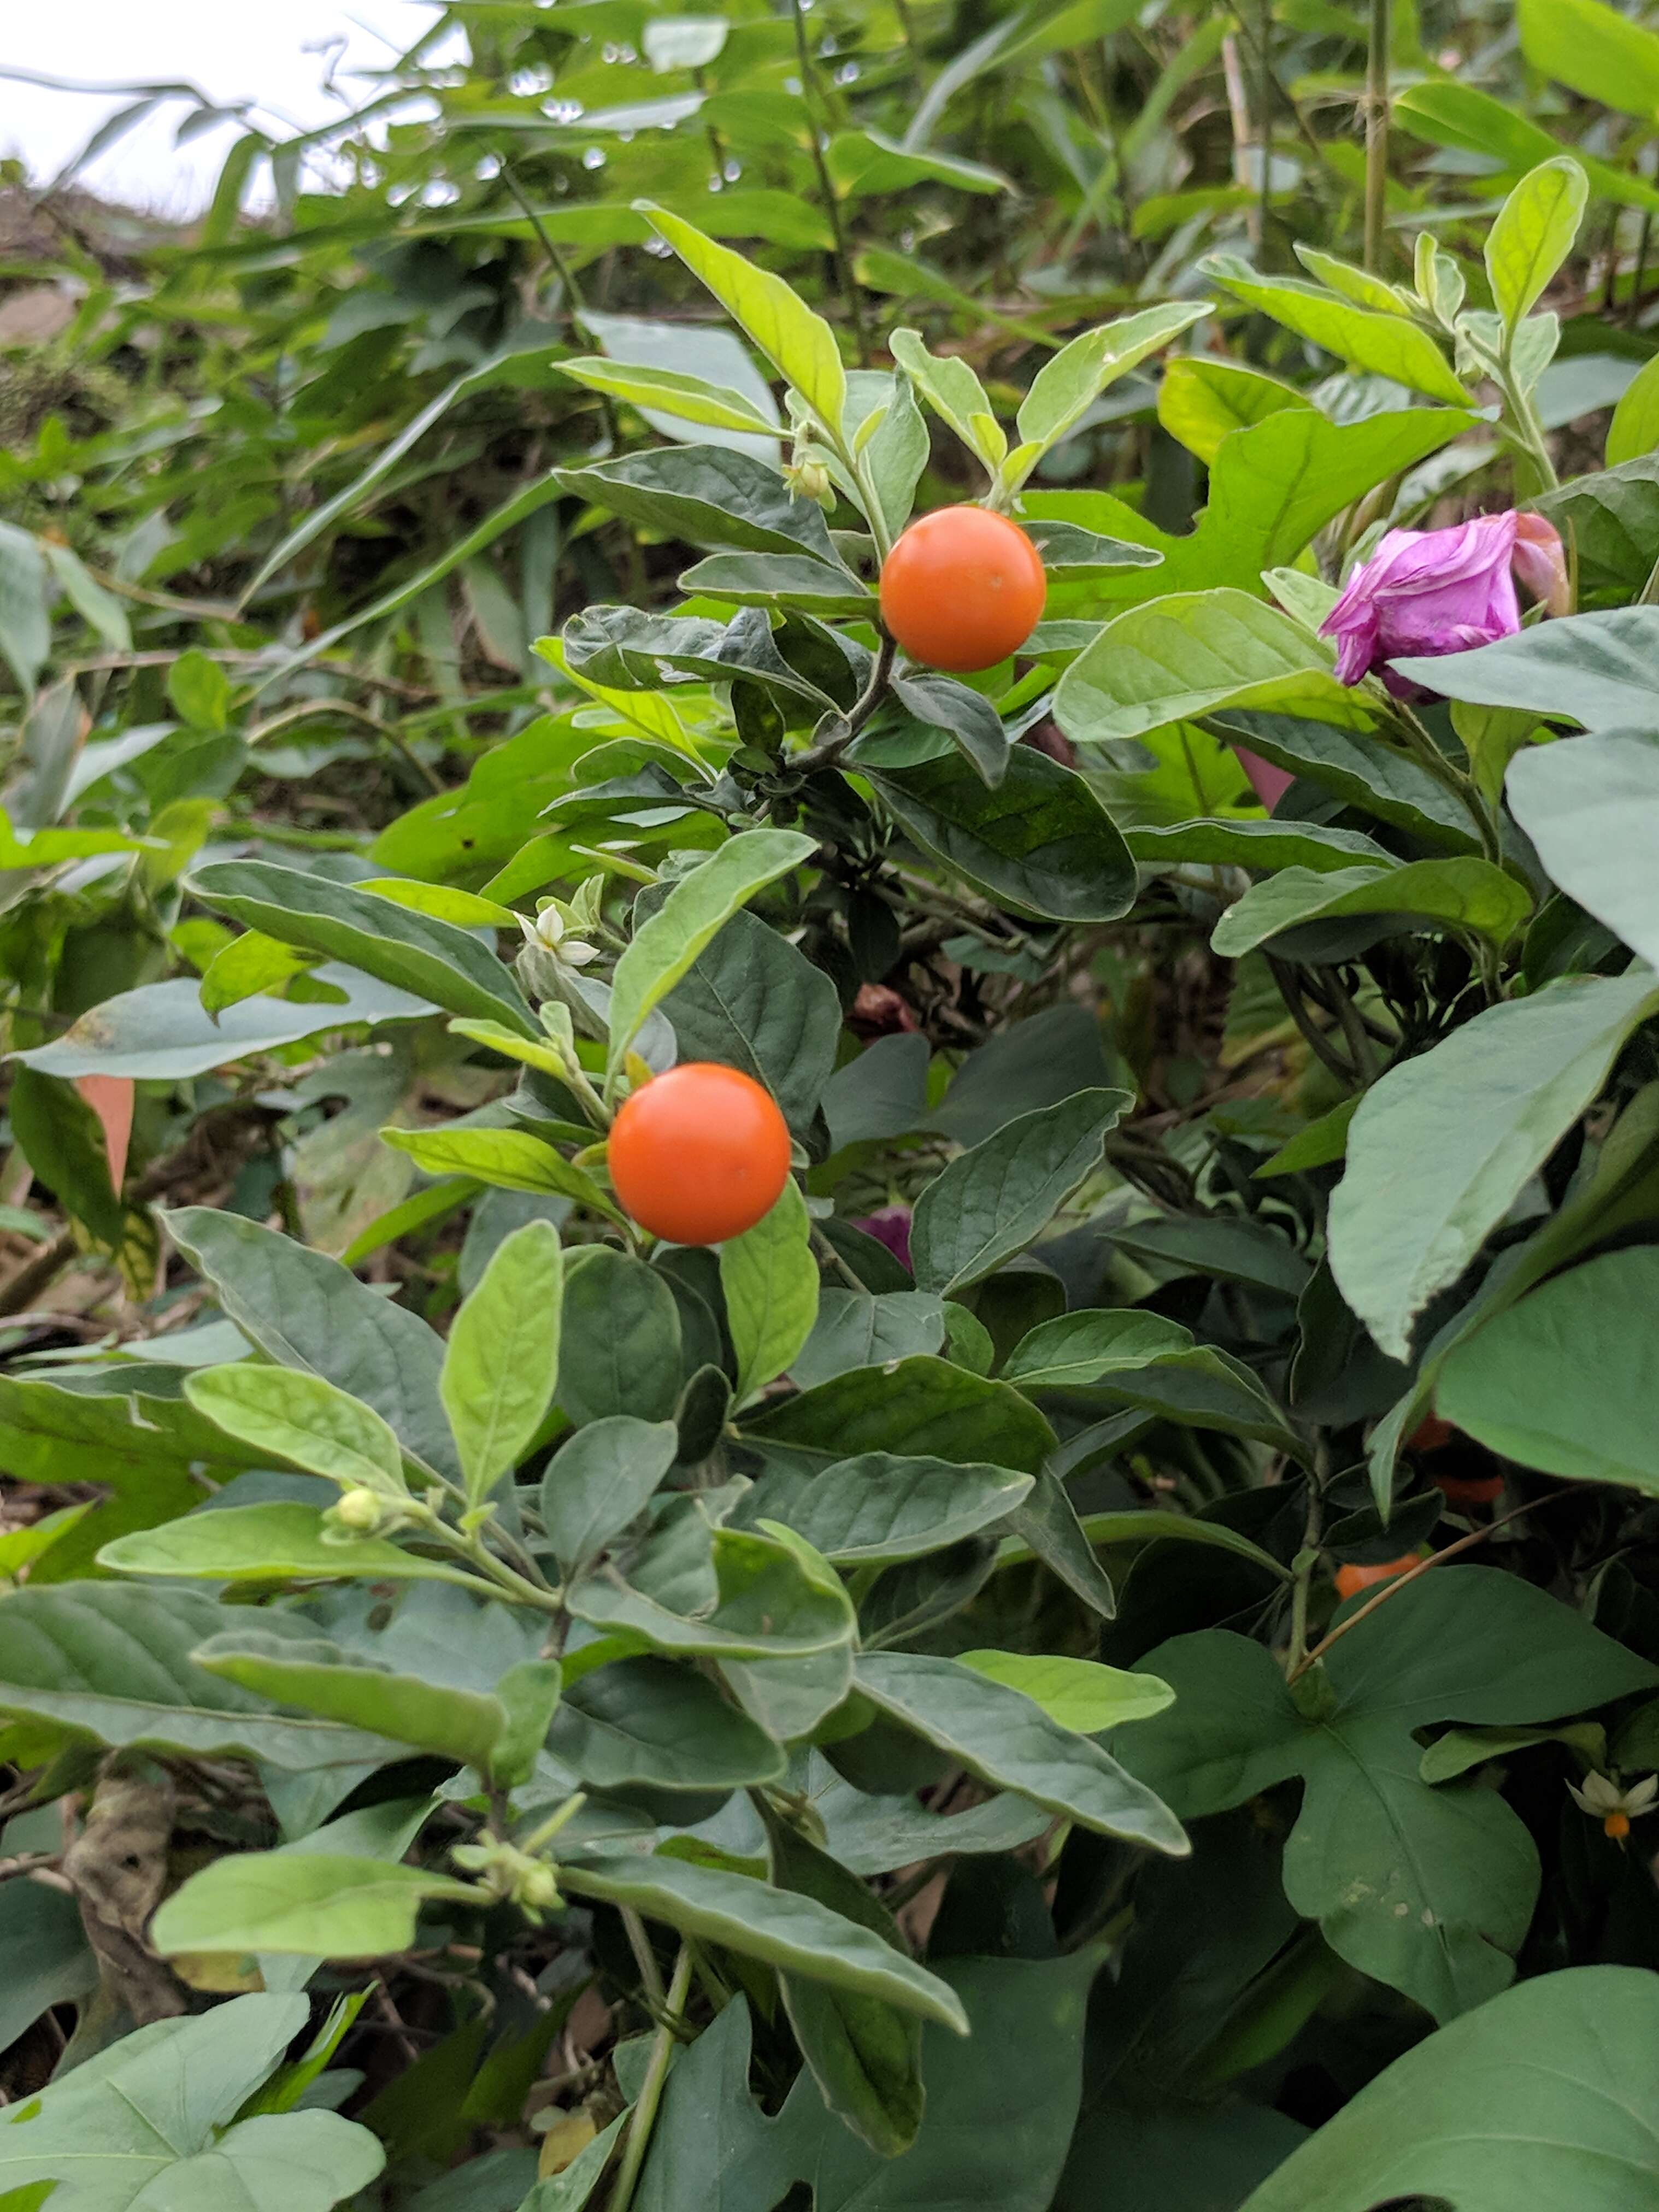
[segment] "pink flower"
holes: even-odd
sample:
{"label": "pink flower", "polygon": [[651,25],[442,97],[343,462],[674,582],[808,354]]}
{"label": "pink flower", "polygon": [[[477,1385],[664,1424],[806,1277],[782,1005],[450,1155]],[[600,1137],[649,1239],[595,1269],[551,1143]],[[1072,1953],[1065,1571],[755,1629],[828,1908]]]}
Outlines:
{"label": "pink flower", "polygon": [[1242,745],[1234,745],[1235,754],[1261,804],[1270,814],[1279,799],[1296,779],[1291,773],[1273,765]]}
{"label": "pink flower", "polygon": [[1517,516],[1509,513],[1479,517],[1456,528],[1428,532],[1392,531],[1383,538],[1374,557],[1357,568],[1320,632],[1338,640],[1336,673],[1340,683],[1352,686],[1379,666],[1391,690],[1400,686],[1384,665],[1399,656],[1448,654],[1492,642],[1518,631],[1521,617],[1510,566],[1517,539]]}
{"label": "pink flower", "polygon": [[853,1224],[884,1245],[908,1272],[913,1272],[910,1249],[911,1207],[902,1206],[890,1206],[854,1221]]}
{"label": "pink flower", "polygon": [[1571,612],[1572,590],[1563,542],[1554,527],[1541,515],[1527,510],[1516,515],[1516,541],[1512,561],[1513,574],[1532,596],[1554,617]]}

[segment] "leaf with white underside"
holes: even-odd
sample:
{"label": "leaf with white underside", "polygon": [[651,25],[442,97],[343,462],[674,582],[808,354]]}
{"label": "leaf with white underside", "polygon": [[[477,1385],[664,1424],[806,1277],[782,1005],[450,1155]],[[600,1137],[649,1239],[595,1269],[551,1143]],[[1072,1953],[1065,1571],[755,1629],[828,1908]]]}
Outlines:
{"label": "leaf with white underside", "polygon": [[1340,1289],[1383,1352],[1396,1359],[1409,1357],[1413,1323],[1431,1298],[1460,1275],[1565,1133],[1595,1100],[1630,1034],[1659,1008],[1659,977],[1643,968],[1618,977],[1571,976],[1486,1010],[1426,1054],[1395,1066],[1366,1092],[1349,1127],[1346,1171],[1329,1206],[1329,1257]]}
{"label": "leaf with white underside", "polygon": [[856,1663],[855,1683],[859,1691],[905,1727],[945,1751],[988,1784],[1017,1791],[1085,1827],[1182,1856],[1191,1846],[1169,1807],[1091,1741],[1059,1725],[1030,1697],[956,1661],[918,1654],[889,1652],[864,1654]]}

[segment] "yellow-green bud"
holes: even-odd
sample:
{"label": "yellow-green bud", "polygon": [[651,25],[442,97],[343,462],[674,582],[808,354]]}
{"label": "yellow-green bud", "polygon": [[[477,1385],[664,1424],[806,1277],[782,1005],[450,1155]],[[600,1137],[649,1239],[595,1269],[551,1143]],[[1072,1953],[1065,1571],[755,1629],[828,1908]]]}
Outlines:
{"label": "yellow-green bud", "polygon": [[372,1534],[379,1528],[383,1514],[383,1502],[375,1492],[364,1486],[345,1491],[333,1510],[332,1516],[339,1525],[361,1534]]}

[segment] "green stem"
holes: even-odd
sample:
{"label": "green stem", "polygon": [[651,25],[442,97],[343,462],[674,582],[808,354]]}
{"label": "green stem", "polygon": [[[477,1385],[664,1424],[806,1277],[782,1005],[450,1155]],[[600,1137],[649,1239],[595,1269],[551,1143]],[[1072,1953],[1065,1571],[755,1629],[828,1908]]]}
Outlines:
{"label": "green stem", "polygon": [[607,2212],[629,2212],[652,2132],[676,2040],[673,2024],[684,2008],[689,1991],[692,1966],[691,1948],[682,1944],[667,1995],[665,2015],[655,2033],[645,2079],[629,2124],[621,2164]]}
{"label": "green stem", "polygon": [[1364,266],[1371,271],[1381,272],[1384,265],[1389,129],[1389,54],[1391,31],[1391,0],[1371,0],[1365,99],[1366,116],[1366,165],[1364,211]]}
{"label": "green stem", "polygon": [[1501,840],[1492,813],[1471,779],[1462,774],[1446,758],[1419,718],[1404,701],[1391,701],[1411,757],[1457,799],[1470,817],[1479,836],[1484,856],[1495,866],[1503,866]]}

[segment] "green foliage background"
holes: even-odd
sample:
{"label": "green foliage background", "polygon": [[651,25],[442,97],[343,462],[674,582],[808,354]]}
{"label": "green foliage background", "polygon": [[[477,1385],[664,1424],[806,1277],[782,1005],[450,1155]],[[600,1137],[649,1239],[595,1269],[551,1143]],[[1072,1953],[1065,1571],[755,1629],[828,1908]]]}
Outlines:
{"label": "green foliage background", "polygon": [[[644,0],[460,0],[351,114],[303,140],[239,135],[201,222],[161,236],[57,184],[9,195],[52,241],[0,271],[73,302],[58,337],[0,352],[0,1011],[8,1058],[0,1195],[0,2212],[174,2204],[431,2212],[766,2212],[984,2202],[1007,2212],[1659,2207],[1652,2069],[1659,1924],[1643,1825],[1659,1753],[1653,1306],[1659,1283],[1656,316],[1650,273],[1659,30],[1609,3],[921,1],[672,12]],[[1411,665],[1412,696],[1337,683],[1321,621],[1384,534],[1520,507],[1559,532],[1565,570],[1514,638]],[[616,1204],[603,1139],[618,1098],[677,1057],[735,1065],[772,1091],[795,1140],[795,1174],[769,1214],[716,1249],[657,1245]],[[1016,659],[960,682],[906,665],[875,619],[878,564],[913,512],[981,498],[1021,520],[1048,569],[1046,616]],[[1420,1571],[1350,1597],[1336,1576],[1414,1557]],[[1270,813],[1246,759],[1296,778]]]}

